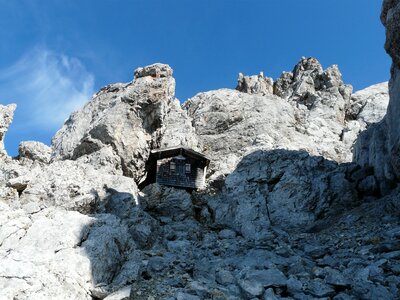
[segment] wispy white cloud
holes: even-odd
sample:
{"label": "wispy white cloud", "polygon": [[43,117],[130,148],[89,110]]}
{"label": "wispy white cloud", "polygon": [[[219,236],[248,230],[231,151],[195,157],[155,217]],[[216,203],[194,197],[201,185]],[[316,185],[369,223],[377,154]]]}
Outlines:
{"label": "wispy white cloud", "polygon": [[17,103],[18,107],[17,112],[20,116],[19,120],[24,119],[23,124],[14,124],[20,127],[34,126],[39,130],[44,127],[48,130],[55,130],[59,128],[72,111],[79,109],[90,98],[93,93],[94,87],[94,77],[78,59],[54,52],[42,47],[38,47],[26,53],[15,63],[8,67],[0,70],[0,103]]}

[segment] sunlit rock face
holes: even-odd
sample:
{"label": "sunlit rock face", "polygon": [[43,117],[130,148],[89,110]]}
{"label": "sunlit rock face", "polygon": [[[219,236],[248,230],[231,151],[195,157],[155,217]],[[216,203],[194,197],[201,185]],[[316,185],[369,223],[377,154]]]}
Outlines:
{"label": "sunlit rock face", "polygon": [[9,104],[11,105],[3,106],[5,105],[0,105],[0,157],[6,155],[6,153],[4,147],[4,138],[9,126],[11,123],[13,119],[14,112],[16,108],[16,104]]}
{"label": "sunlit rock face", "polygon": [[[344,83],[339,68],[335,65],[324,70],[316,58],[301,58],[290,73],[286,72],[272,84],[264,75],[246,76],[240,75],[237,90],[224,89],[200,93],[182,104],[191,120],[199,143],[199,149],[212,158],[211,163],[211,179],[230,173],[243,156],[258,149],[270,150],[275,149],[304,150],[311,154],[339,162],[350,162],[352,158],[352,146],[359,133],[384,116],[388,100],[387,85],[383,84],[352,94],[352,87]],[[273,91],[266,88],[273,84]]]}
{"label": "sunlit rock face", "polygon": [[160,133],[163,122],[169,109],[170,103],[174,100],[175,86],[175,81],[172,75],[172,69],[167,65],[156,64],[135,70],[135,78],[131,83],[110,85],[99,91],[83,109],[72,114],[63,127],[56,134],[52,142],[55,159],[76,159],[84,155],[89,155],[107,146],[111,146],[112,152],[110,158],[114,155],[120,159],[119,165],[125,175],[130,176],[137,180],[144,175],[144,164],[149,154],[152,144]]}

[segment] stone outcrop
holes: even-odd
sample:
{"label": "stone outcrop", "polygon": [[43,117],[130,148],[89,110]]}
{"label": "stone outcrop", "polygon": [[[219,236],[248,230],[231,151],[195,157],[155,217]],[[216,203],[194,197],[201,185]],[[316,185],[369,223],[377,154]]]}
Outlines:
{"label": "stone outcrop", "polygon": [[399,119],[400,111],[400,101],[399,97],[400,89],[400,65],[399,52],[400,42],[398,33],[400,28],[400,2],[397,0],[384,0],[381,18],[382,22],[386,29],[386,38],[385,49],[393,60],[389,85],[390,100],[385,118],[379,123],[373,126],[362,134],[358,140],[355,149],[354,158],[356,162],[364,166],[372,166],[380,183],[380,188],[382,193],[388,193],[390,190],[400,178],[400,123]]}
{"label": "stone outcrop", "polygon": [[149,150],[153,147],[152,143],[156,140],[168,111],[170,103],[174,99],[175,81],[172,75],[172,70],[169,66],[161,64],[155,64],[144,68],[140,68],[135,71],[135,78],[133,82],[126,84],[118,84],[107,86],[94,96],[92,100],[81,110],[72,114],[63,127],[57,133],[53,139],[52,143],[55,159],[76,159],[84,155],[90,155],[106,146],[110,146],[113,153],[120,158],[120,163],[124,174],[133,178],[138,182],[145,173],[145,162],[149,154]]}
{"label": "stone outcrop", "polygon": [[0,105],[0,157],[6,155],[6,153],[4,147],[4,138],[9,126],[12,121],[14,112],[16,108],[16,104],[11,104],[6,106]]}
{"label": "stone outcrop", "polygon": [[94,286],[100,283],[104,285],[110,282],[113,273],[123,261],[123,253],[129,245],[127,241],[128,233],[117,219],[109,215],[99,215],[92,217],[75,212],[54,208],[45,209],[34,214],[19,210],[11,209],[1,201],[0,206],[1,217],[0,222],[0,263],[2,267],[0,271],[0,297],[6,299],[69,299],[90,299],[96,295]]}
{"label": "stone outcrop", "polygon": [[347,109],[346,114],[348,120],[356,120],[359,122],[363,129],[367,128],[368,126],[381,121],[386,113],[389,101],[388,82],[377,84],[352,94],[350,103]]}
{"label": "stone outcrop", "polygon": [[245,76],[241,73],[239,73],[238,82],[236,89],[236,90],[250,94],[260,94],[265,96],[266,95],[273,94],[273,82],[272,78],[265,77],[263,73],[262,71],[259,75]]}
{"label": "stone outcrop", "polygon": [[198,139],[194,128],[192,125],[192,120],[188,116],[186,110],[182,109],[180,102],[176,99],[175,101],[171,102],[169,110],[167,115],[164,120],[161,130],[161,136],[159,142],[157,142],[158,147],[164,148],[165,147],[171,147],[181,145],[191,148],[198,151]]}
{"label": "stone outcrop", "polygon": [[116,193],[130,195],[130,202],[126,205],[135,206],[137,202],[136,200],[137,190],[134,181],[128,177],[104,174],[100,174],[102,170],[95,170],[92,166],[70,161],[57,161],[48,166],[41,168],[34,169],[31,173],[18,177],[9,180],[8,185],[17,188],[24,185],[26,186],[21,193],[19,201],[22,206],[34,205],[39,209],[53,206],[62,207],[68,210],[75,210],[87,214],[100,212],[112,195]]}
{"label": "stone outcrop", "polygon": [[[355,94],[355,98],[351,98],[351,86],[344,84],[337,66],[332,66],[325,70],[315,58],[302,58],[291,73],[284,73],[274,84],[274,93],[239,92],[227,89],[216,90],[198,94],[183,104],[195,130],[199,144],[199,149],[211,158],[211,180],[231,172],[242,157],[258,149],[270,150],[275,149],[304,150],[312,155],[321,156],[339,162],[348,162],[352,160],[352,145],[358,134],[374,121],[383,117],[385,104],[388,98],[384,84]],[[380,104],[374,105],[379,98]],[[246,76],[241,80],[249,80]]]}
{"label": "stone outcrop", "polygon": [[25,141],[20,143],[19,148],[19,159],[28,159],[30,160],[48,164],[49,163],[51,159],[52,149],[48,146],[42,143],[34,141]]}

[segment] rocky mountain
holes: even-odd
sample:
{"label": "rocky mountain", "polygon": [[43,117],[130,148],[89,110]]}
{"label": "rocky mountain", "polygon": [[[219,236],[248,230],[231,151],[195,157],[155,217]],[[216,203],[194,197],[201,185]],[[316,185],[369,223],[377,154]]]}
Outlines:
{"label": "rocky mountain", "polygon": [[[354,93],[351,86],[344,83],[337,65],[324,69],[315,58],[302,58],[291,72],[285,72],[276,81],[261,74],[250,76],[239,74],[237,88],[216,90],[198,94],[181,105],[175,97],[175,83],[171,66],[156,64],[136,69],[132,83],[106,85],[81,110],[74,112],[54,137],[51,147],[30,140],[20,144],[18,157],[10,158],[4,150],[3,141],[16,105],[0,106],[0,299],[176,299],[180,300],[215,299],[400,299],[400,236],[397,165],[397,100],[398,51],[396,30],[400,27],[400,1],[384,1],[382,20],[387,29],[386,49],[393,59],[392,78],[389,85],[382,83]],[[187,146],[207,155],[211,160],[204,190],[191,191],[147,183],[146,178],[149,168],[147,160],[152,149],[179,145]]]}

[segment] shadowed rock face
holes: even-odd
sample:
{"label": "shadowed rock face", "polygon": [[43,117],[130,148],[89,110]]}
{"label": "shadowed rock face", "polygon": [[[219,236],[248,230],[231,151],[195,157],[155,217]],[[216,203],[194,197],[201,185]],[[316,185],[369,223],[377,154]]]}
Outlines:
{"label": "shadowed rock face", "polygon": [[382,192],[387,193],[400,178],[400,95],[400,38],[399,34],[400,26],[400,1],[396,0],[384,0],[382,9],[381,20],[386,29],[386,38],[385,49],[392,59],[391,78],[389,85],[390,100],[385,118],[378,124],[372,127],[361,135],[357,142],[355,147],[354,158],[356,162],[364,166],[369,165],[374,167],[376,175],[379,179]]}
{"label": "shadowed rock face", "polygon": [[385,48],[389,55],[392,56],[394,67],[400,68],[400,38],[398,34],[399,27],[400,21],[400,15],[399,11],[400,9],[399,5],[400,3],[398,0],[384,0],[381,15],[381,20],[386,29],[386,37]]}
{"label": "shadowed rock face", "polygon": [[274,150],[270,151],[256,151],[244,157],[233,172],[227,176],[223,188],[218,194],[211,197],[205,196],[205,200],[212,211],[216,227],[232,227],[246,238],[259,241],[268,240],[271,228],[276,227],[288,229],[295,231],[305,231],[311,227],[316,220],[325,218],[344,207],[349,207],[356,202],[357,196],[353,185],[347,177],[345,167],[340,168],[335,162],[326,160],[322,157],[312,157],[305,152],[281,150]]}

